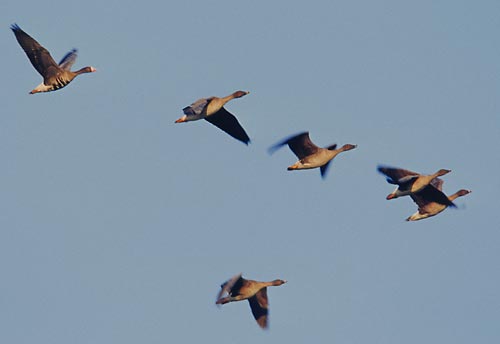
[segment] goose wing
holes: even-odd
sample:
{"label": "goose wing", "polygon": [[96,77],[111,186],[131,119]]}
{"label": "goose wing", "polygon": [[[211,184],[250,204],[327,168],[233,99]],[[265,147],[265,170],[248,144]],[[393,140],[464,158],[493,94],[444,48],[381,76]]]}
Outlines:
{"label": "goose wing", "polygon": [[206,120],[217,127],[225,132],[234,138],[248,145],[250,141],[249,137],[234,115],[230,113],[222,107],[219,111],[209,116],[205,117],[205,121]]}
{"label": "goose wing", "polygon": [[196,116],[201,114],[208,104],[213,97],[211,98],[203,98],[199,99],[193,103],[189,106],[185,107],[183,110],[184,114],[188,116]]}
{"label": "goose wing", "polygon": [[46,80],[57,73],[59,69],[59,67],[51,56],[49,52],[34,39],[22,30],[17,24],[13,24],[11,28],[14,33],[17,40],[20,45],[25,52],[34,67]]}
{"label": "goose wing", "polygon": [[451,207],[456,207],[454,203],[441,191],[432,185],[428,185],[421,190],[415,193],[410,195],[414,201],[419,207],[419,209],[424,209],[428,204],[433,202],[437,203]]}
{"label": "goose wing", "polygon": [[75,62],[77,57],[77,49],[73,49],[65,55],[61,60],[59,63],[59,67],[62,69],[66,70],[70,70],[70,69]]}
{"label": "goose wing", "polygon": [[221,285],[221,289],[218,294],[217,296],[217,300],[218,300],[225,294],[231,295],[238,292],[241,287],[243,283],[243,280],[241,272],[240,274],[233,276],[232,278],[225,282]]}
{"label": "goose wing", "polygon": [[317,146],[310,140],[308,132],[305,132],[289,137],[281,141],[269,148],[269,152],[272,153],[284,145],[288,145],[294,154],[300,159],[302,159],[308,156],[313,154],[319,150],[319,147]]}
{"label": "goose wing", "polygon": [[403,169],[384,166],[379,166],[378,169],[379,172],[387,176],[387,181],[392,184],[398,184],[405,183],[419,176],[419,174],[415,172]]}
{"label": "goose wing", "polygon": [[330,164],[332,160],[329,161],[324,165],[320,167],[320,171],[321,175],[322,178],[326,178],[326,174],[329,168]]}
{"label": "goose wing", "polygon": [[262,328],[267,328],[268,324],[268,305],[267,288],[263,288],[257,292],[254,296],[248,299],[252,313],[259,326]]}
{"label": "goose wing", "polygon": [[430,183],[433,187],[434,186],[437,190],[442,191],[442,186],[444,182],[442,179],[438,178],[434,178]]}

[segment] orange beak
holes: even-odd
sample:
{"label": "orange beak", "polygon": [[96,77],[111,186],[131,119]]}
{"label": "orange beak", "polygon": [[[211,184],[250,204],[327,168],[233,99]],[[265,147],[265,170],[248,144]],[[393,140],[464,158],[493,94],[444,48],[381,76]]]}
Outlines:
{"label": "orange beak", "polygon": [[186,122],[186,121],[185,117],[182,117],[178,119],[174,122],[176,123],[179,123]]}

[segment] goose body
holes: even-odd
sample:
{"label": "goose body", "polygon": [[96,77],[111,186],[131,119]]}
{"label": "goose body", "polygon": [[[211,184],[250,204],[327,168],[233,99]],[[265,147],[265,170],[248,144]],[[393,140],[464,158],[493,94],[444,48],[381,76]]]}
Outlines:
{"label": "goose body", "polygon": [[233,99],[242,97],[250,93],[246,91],[237,91],[223,98],[216,97],[211,97],[199,99],[183,109],[184,115],[175,121],[175,123],[180,123],[205,119],[234,138],[246,144],[250,143],[250,139],[249,137],[234,115],[228,112],[224,107],[226,103]]}
{"label": "goose body", "polygon": [[[383,174],[386,175],[388,183],[398,185],[396,189],[385,198],[388,200],[412,194],[421,190],[428,185],[435,179],[452,171],[443,169],[441,169],[432,175],[424,175],[411,171],[403,169],[384,166],[379,166],[378,171]],[[441,196],[435,195],[436,200],[444,204],[450,205],[450,200],[443,194]]]}
{"label": "goose body", "polygon": [[[268,328],[268,307],[267,286],[279,286],[287,282],[284,280],[278,279],[267,282],[263,282],[245,279],[239,274],[232,277],[232,278],[221,285],[221,289],[218,294],[216,304],[219,305],[237,301],[248,300],[253,316],[261,328]],[[229,296],[222,297],[225,293]]]}
{"label": "goose body", "polygon": [[299,134],[289,137],[269,148],[269,152],[272,153],[284,145],[288,145],[292,152],[300,159],[295,163],[287,168],[289,170],[296,170],[320,168],[321,177],[325,178],[330,163],[339,153],[356,148],[358,146],[351,144],[346,144],[337,150],[337,145],[335,144],[325,148],[318,147],[311,141],[308,132],[304,132]]}
{"label": "goose body", "polygon": [[415,221],[434,216],[440,213],[450,206],[455,207],[453,201],[457,198],[468,194],[472,191],[468,190],[462,189],[447,197],[450,204],[443,204],[442,199],[442,189],[443,181],[437,178],[427,186],[420,191],[410,195],[413,200],[418,206],[418,211],[406,219],[406,221]]}
{"label": "goose body", "polygon": [[70,69],[74,63],[77,57],[77,50],[73,49],[63,57],[59,64],[54,61],[49,52],[34,39],[22,30],[17,24],[13,24],[11,28],[18,42],[28,57],[34,67],[43,78],[43,82],[30,92],[30,94],[53,91],[67,86],[75,77],[81,74],[95,72],[95,68],[88,66],[76,71],[71,71]]}

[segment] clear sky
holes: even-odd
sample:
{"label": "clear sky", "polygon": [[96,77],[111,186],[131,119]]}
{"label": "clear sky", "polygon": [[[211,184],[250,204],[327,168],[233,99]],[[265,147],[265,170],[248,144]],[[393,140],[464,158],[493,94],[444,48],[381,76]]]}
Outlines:
{"label": "clear sky", "polygon": [[[0,3],[2,66],[0,133],[0,342],[12,344],[261,343],[416,343],[500,343],[500,215],[498,204],[500,157],[500,2],[496,0],[348,1],[96,1],[6,1]],[[417,210],[410,198],[384,199],[393,189],[376,170],[377,164],[389,164],[428,174],[445,167],[453,172],[443,177],[446,194],[465,188],[474,192],[457,200],[458,210],[449,209],[438,216],[411,224],[403,220]],[[99,71],[81,76],[64,89],[52,93],[27,95],[41,80],[8,28],[15,22],[48,49],[57,61],[72,48],[80,49],[74,69],[92,64]],[[205,121],[175,124],[184,107],[200,97],[226,95],[241,88],[252,93],[227,105],[253,139],[248,148]],[[269,289],[270,329],[262,332],[253,319],[246,301],[215,307],[215,298],[221,283],[239,271],[252,280],[287,279],[288,284]],[[270,157],[266,149],[285,136],[307,130],[318,146],[351,143],[359,147],[337,157],[324,181],[317,170],[288,172],[285,168],[298,160],[286,146]]]}

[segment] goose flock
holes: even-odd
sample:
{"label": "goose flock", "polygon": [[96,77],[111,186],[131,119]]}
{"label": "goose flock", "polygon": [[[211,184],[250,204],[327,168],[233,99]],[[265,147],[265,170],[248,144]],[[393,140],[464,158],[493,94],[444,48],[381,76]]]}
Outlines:
{"label": "goose flock", "polygon": [[[462,189],[451,195],[447,196],[442,190],[443,180],[438,177],[448,174],[452,171],[445,169],[440,169],[436,173],[425,175],[404,169],[380,165],[377,170],[387,177],[387,182],[398,187],[385,198],[389,200],[409,195],[418,207],[417,212],[407,218],[406,221],[416,221],[437,215],[449,207],[456,207],[453,201],[459,197],[469,194],[470,190]],[[64,56],[58,65],[47,50],[17,25],[13,24],[11,28],[18,42],[33,66],[43,78],[43,82],[32,90],[29,94],[54,91],[65,87],[79,75],[97,71],[94,67],[88,66],[75,71],[70,70],[77,58],[77,50],[73,49]],[[236,117],[225,109],[224,105],[230,101],[248,95],[250,92],[241,90],[224,97],[211,97],[199,99],[183,109],[184,115],[174,122],[181,123],[204,119],[236,139],[248,145],[251,139],[238,121]],[[267,282],[256,281],[243,278],[239,273],[221,285],[221,289],[217,296],[216,304],[221,305],[231,302],[248,300],[253,316],[260,327],[268,328],[268,306],[267,287],[284,285],[287,281],[279,279]],[[324,148],[316,146],[311,140],[308,132],[303,132],[287,138],[275,144],[269,148],[270,155],[286,144],[299,160],[292,165],[288,167],[288,171],[319,168],[321,177],[325,178],[329,165],[338,154],[356,148],[356,144],[346,144],[339,148],[334,144]]]}

